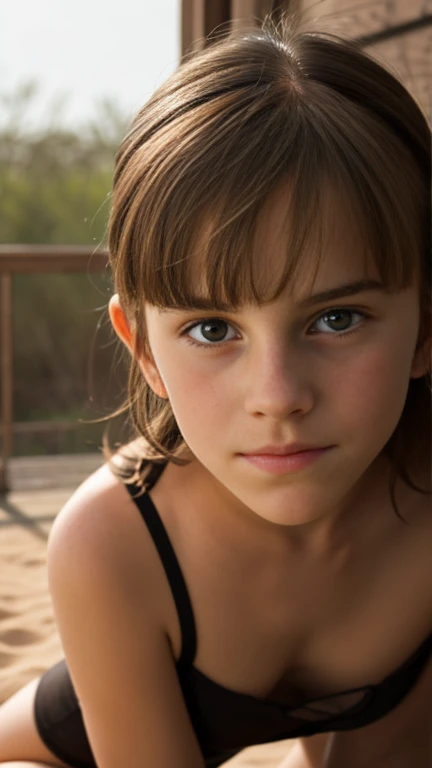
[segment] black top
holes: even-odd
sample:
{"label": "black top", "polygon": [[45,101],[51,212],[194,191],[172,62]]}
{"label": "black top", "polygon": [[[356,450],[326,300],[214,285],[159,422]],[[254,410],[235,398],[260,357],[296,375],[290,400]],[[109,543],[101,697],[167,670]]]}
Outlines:
{"label": "black top", "polygon": [[177,670],[187,709],[208,768],[215,768],[245,747],[257,744],[333,731],[360,728],[382,717],[399,704],[416,682],[432,651],[432,633],[402,665],[378,684],[335,693],[325,697],[304,702],[301,706],[287,708],[282,703],[235,692],[215,682],[192,665],[196,655],[196,633],[194,616],[187,588],[176,556],[159,514],[147,492],[134,498],[139,489],[132,485],[126,485],[150,532],[165,570],[177,608],[182,634],[182,652],[177,664]]}

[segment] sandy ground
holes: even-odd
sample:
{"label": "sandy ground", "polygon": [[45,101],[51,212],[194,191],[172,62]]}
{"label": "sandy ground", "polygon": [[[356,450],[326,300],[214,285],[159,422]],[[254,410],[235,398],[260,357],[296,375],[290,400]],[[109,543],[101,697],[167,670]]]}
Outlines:
{"label": "sandy ground", "polygon": [[[0,703],[63,657],[63,652],[55,622],[48,588],[46,564],[46,550],[48,533],[58,512],[80,482],[101,463],[99,456],[92,456],[85,460],[74,457],[53,457],[49,464],[47,459],[12,460],[10,473],[12,491],[0,498]],[[247,749],[226,764],[227,768],[275,768],[289,751],[290,742],[280,742]]]}

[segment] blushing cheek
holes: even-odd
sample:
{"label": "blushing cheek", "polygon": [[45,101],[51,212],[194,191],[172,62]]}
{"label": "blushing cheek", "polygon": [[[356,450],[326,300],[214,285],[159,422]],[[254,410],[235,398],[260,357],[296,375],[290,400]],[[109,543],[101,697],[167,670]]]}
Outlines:
{"label": "blushing cheek", "polygon": [[170,401],[174,415],[186,442],[190,444],[192,450],[201,446],[209,447],[209,436],[217,444],[218,436],[230,417],[230,387],[224,389],[223,378],[214,376],[208,370],[204,370],[199,366],[193,367],[187,366],[173,365],[168,374]]}
{"label": "blushing cheek", "polygon": [[348,429],[358,429],[365,435],[369,429],[371,438],[377,441],[389,438],[400,418],[406,397],[409,380],[409,364],[406,353],[404,355],[403,344],[399,351],[390,345],[382,345],[360,356],[349,365],[345,367],[343,377],[339,377],[339,407],[337,396],[335,400],[336,412],[344,409],[344,421]]}

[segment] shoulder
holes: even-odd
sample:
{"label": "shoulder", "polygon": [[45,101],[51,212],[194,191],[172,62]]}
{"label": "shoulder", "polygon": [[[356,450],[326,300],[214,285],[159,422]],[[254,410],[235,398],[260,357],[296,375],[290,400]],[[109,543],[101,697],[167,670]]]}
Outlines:
{"label": "shoulder", "polygon": [[183,698],[166,625],[166,588],[155,548],[136,506],[124,485],[115,478],[105,464],[82,483],[59,513],[51,530],[48,543],[48,579],[56,622],[73,686],[78,698],[97,764],[112,768],[119,765],[156,765],[162,768],[174,765],[202,768],[204,764]]}
{"label": "shoulder", "polygon": [[49,548],[60,536],[77,537],[83,540],[90,538],[102,536],[105,541],[110,538],[114,529],[120,534],[122,528],[126,534],[127,528],[126,521],[131,518],[132,501],[122,481],[114,475],[107,462],[82,482],[61,509],[56,517],[49,536]]}
{"label": "shoulder", "polygon": [[[59,512],[50,531],[47,550],[48,572],[57,575],[61,569],[67,569],[77,578],[81,577],[85,580],[96,579],[107,584],[123,584],[124,589],[132,587],[153,604],[157,610],[164,587],[158,555],[146,526],[139,513],[138,508],[122,481],[115,477],[108,464],[104,464],[79,486]],[[50,582],[50,589],[56,587]]]}

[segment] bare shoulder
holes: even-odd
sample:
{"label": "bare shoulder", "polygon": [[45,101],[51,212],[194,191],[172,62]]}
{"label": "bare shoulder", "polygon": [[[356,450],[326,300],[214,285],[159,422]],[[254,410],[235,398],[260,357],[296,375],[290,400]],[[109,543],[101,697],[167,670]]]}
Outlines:
{"label": "bare shoulder", "polygon": [[63,554],[71,550],[79,561],[76,568],[91,568],[91,563],[115,574],[124,575],[128,581],[138,584],[143,588],[146,583],[152,583],[149,595],[158,606],[158,583],[163,593],[164,587],[160,571],[160,561],[152,540],[135,503],[121,480],[114,476],[108,465],[104,464],[84,481],[75,491],[59,512],[51,529],[48,541],[48,562],[59,548]]}
{"label": "bare shoulder", "polygon": [[48,578],[56,621],[72,681],[80,704],[90,744],[98,765],[111,768],[121,765],[138,768],[156,765],[162,768],[203,768],[203,759],[184,701],[166,629],[164,601],[158,598],[163,591],[163,572],[152,540],[135,504],[122,482],[113,476],[108,466],[104,465],[80,486],[59,513],[51,530],[48,545]]}
{"label": "bare shoulder", "polygon": [[128,494],[121,480],[114,475],[107,462],[105,463],[85,479],[76,489],[60,511],[56,518],[55,525],[67,518],[72,518],[79,513],[80,509],[85,508],[89,505],[93,510],[97,510],[100,506],[106,508],[108,512],[114,511],[118,508],[118,502],[126,499]]}

